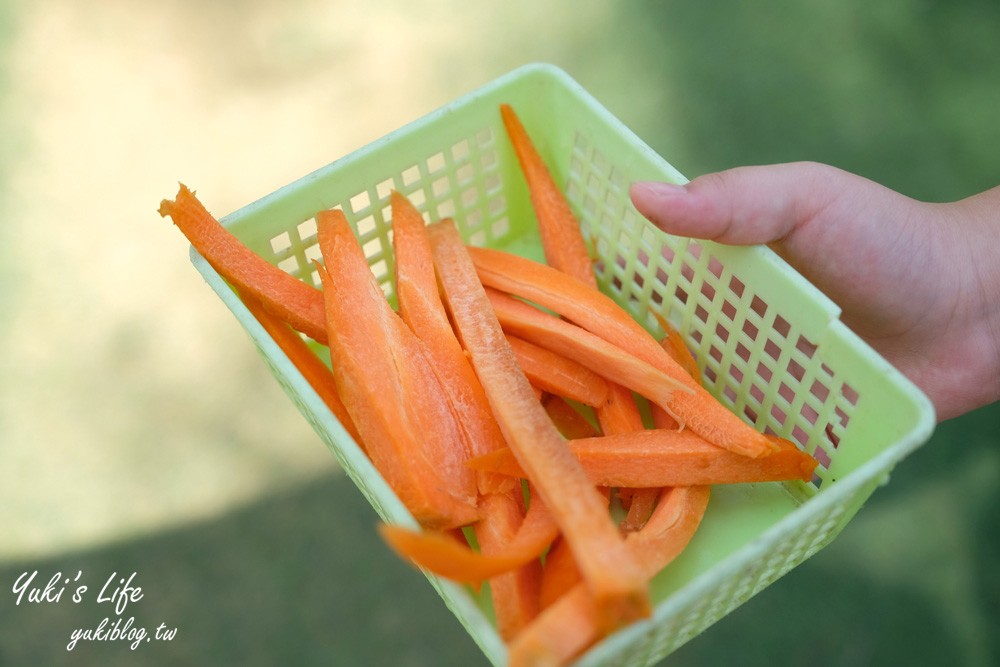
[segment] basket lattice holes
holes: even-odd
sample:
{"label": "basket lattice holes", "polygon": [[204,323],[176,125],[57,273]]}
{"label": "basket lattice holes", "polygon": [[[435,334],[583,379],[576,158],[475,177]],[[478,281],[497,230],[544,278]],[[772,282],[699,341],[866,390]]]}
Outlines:
{"label": "basket lattice holes", "polygon": [[655,335],[664,335],[655,312],[681,329],[697,359],[707,387],[737,414],[742,414],[760,430],[790,438],[820,462],[810,486],[813,492],[829,479],[827,474],[860,396],[815,354],[818,348],[706,249],[711,245],[665,235],[644,223],[629,201],[628,178],[579,132],[574,141],[566,192],[596,250],[598,282]]}
{"label": "basket lattice holes", "polygon": [[[391,192],[395,190],[403,194],[431,220],[454,219],[464,236],[474,245],[502,246],[511,231],[496,149],[496,134],[492,128],[484,128],[473,135],[400,170],[332,207],[343,211],[354,226],[369,265],[390,302],[395,302],[394,273],[390,203]],[[319,287],[320,279],[311,262],[322,259],[316,237],[317,229],[315,219],[311,218],[271,239],[269,260],[291,274]]]}
{"label": "basket lattice holes", "polygon": [[[709,251],[710,245],[668,236],[648,226],[632,208],[628,196],[628,175],[578,132],[573,143],[564,189],[598,258],[595,268],[600,285],[656,335],[663,334],[654,311],[680,328],[694,352],[708,388],[736,413],[742,414],[760,430],[788,437],[817,458],[819,465],[811,483],[786,483],[782,512],[788,512],[828,481],[828,471],[860,396],[816,356],[816,347]],[[538,259],[538,248],[518,242],[530,226],[510,219],[496,142],[502,130],[484,128],[350,196],[337,205],[353,223],[372,270],[388,299],[394,303],[392,240],[389,194],[394,189],[406,195],[430,220],[453,218],[471,244],[526,249]],[[720,580],[657,629],[653,638],[624,651],[622,664],[644,664],[632,649],[649,658],[666,654],[700,632],[822,546],[837,525],[843,508],[839,507],[829,516],[808,526],[735,576]],[[273,237],[262,254],[286,271],[319,287],[320,281],[311,261],[320,258],[313,217]],[[682,571],[675,577],[658,577],[653,583],[654,598],[663,600],[691,574]],[[746,527],[747,535],[759,534],[761,524]],[[479,605],[489,617],[488,598],[481,598]]]}

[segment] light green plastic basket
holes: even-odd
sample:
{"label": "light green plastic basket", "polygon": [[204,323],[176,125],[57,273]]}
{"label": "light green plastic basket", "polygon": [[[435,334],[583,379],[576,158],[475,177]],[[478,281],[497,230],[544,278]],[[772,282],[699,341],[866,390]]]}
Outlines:
{"label": "light green plastic basket", "polygon": [[[223,222],[253,249],[292,274],[318,285],[310,260],[319,258],[314,217],[319,210],[340,206],[355,227],[372,268],[391,300],[393,296],[389,194],[394,189],[406,194],[431,220],[452,217],[469,243],[502,248],[540,259],[541,252],[527,190],[497,111],[501,102],[512,103],[573,204],[596,255],[599,284],[651,331],[660,335],[656,312],[678,327],[695,353],[711,392],[758,428],[790,438],[820,461],[813,483],[717,485],[703,523],[688,549],[653,580],[654,616],[608,637],[581,658],[578,665],[650,665],[679,647],[831,541],[902,458],[930,437],[936,419],[928,399],[840,322],[838,308],[766,247],[738,248],[668,236],[647,223],[629,204],[628,185],[639,178],[684,182],[681,174],[644,144],[562,71],[547,65],[530,64],[225,217]],[[195,251],[191,260],[249,333],[282,386],[383,520],[415,526],[414,521],[358,447],[223,280]],[[505,649],[495,630],[487,603],[467,588],[428,575],[428,579],[494,665],[505,664]]]}

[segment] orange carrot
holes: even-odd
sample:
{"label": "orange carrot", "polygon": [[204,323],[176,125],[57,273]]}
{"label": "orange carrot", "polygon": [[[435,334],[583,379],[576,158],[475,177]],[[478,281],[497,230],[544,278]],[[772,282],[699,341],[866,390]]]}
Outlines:
{"label": "orange carrot", "polygon": [[637,431],[645,428],[640,414],[636,406],[631,390],[621,384],[609,383],[608,399],[599,408],[596,413],[602,432],[606,434],[624,433]]}
{"label": "orange carrot", "polygon": [[571,544],[587,586],[601,606],[601,627],[607,630],[651,612],[646,583],[637,569],[608,513],[605,501],[589,482],[583,470],[535,397],[502,331],[465,247],[454,225],[436,223],[429,228],[435,262],[445,299],[461,341],[468,352],[507,442],[552,512],[563,534]]}
{"label": "orange carrot", "polygon": [[675,391],[667,409],[684,425],[713,443],[749,457],[763,456],[774,451],[772,443],[720,403],[674,361],[651,335],[608,296],[587,287],[563,273],[545,265],[508,253],[491,249],[470,247],[469,251],[483,285],[521,297],[550,310],[641,359],[690,389],[690,392]]}
{"label": "orange carrot", "polygon": [[[535,211],[544,254],[549,265],[577,279],[596,290],[597,285],[590,256],[579,224],[565,196],[556,183],[514,110],[508,105],[501,105],[501,114],[509,137],[517,155],[527,184]],[[643,429],[642,421],[630,391],[622,387],[611,385],[607,399],[595,412],[605,434],[628,432]]]}
{"label": "orange carrot", "polygon": [[651,404],[650,408],[653,427],[659,429],[669,429],[680,430],[680,426],[678,422],[672,415],[656,404]]}
{"label": "orange carrot", "polygon": [[[423,217],[405,195],[392,191],[391,204],[398,304],[400,316],[423,343],[451,404],[470,455],[475,456],[506,446],[481,385],[452,328],[439,293],[430,245]],[[488,475],[480,475],[478,481],[480,493],[502,492],[510,480]]]}
{"label": "orange carrot", "polygon": [[[778,451],[765,457],[750,459],[715,446],[690,431],[652,429],[641,432],[572,440],[568,445],[595,485],[636,488],[797,480],[809,481],[817,464],[816,460],[787,440],[773,438]],[[520,477],[526,476],[510,450],[498,450],[489,454],[472,459],[468,464],[471,468]]]}
{"label": "orange carrot", "polygon": [[543,401],[544,408],[558,430],[568,439],[594,437],[599,435],[598,430],[579,412],[560,396],[548,396]]}
{"label": "orange carrot", "polygon": [[[509,667],[526,667],[538,665],[565,665],[601,637],[599,607],[585,586],[579,584],[548,607],[509,644]],[[688,544],[699,526],[708,504],[710,486],[664,489],[653,515],[643,529],[628,536],[627,544],[648,575],[652,576],[679,555]]]}
{"label": "orange carrot", "polygon": [[475,584],[512,571],[538,558],[557,536],[560,529],[544,501],[534,496],[531,506],[517,530],[516,534],[501,547],[490,549],[489,553],[473,551],[468,545],[460,543],[444,532],[427,530],[417,531],[394,525],[387,525],[380,528],[381,535],[401,557],[415,565],[443,577],[464,583]]}
{"label": "orange carrot", "polygon": [[[606,435],[611,435],[641,431],[645,428],[631,391],[627,388],[619,384],[611,383],[609,387],[609,397],[607,402],[595,411],[602,432]],[[618,496],[623,507],[631,513],[632,498],[637,494],[647,496],[646,503],[654,502],[658,494],[657,489],[619,489]],[[627,528],[633,525],[627,520],[620,526]],[[660,411],[665,413],[662,408],[657,407]]]}
{"label": "orange carrot", "polygon": [[[508,134],[514,147],[527,183],[536,216],[544,253],[549,265],[577,279],[596,290],[597,286],[592,264],[579,223],[573,214],[563,192],[559,189],[514,110],[509,105],[501,105],[501,112]],[[607,434],[622,433],[641,430],[644,426],[632,395],[628,389],[611,383],[606,401],[595,411],[603,432]],[[645,502],[650,505],[655,501],[656,490],[638,492],[648,497]]]}
{"label": "orange carrot", "polygon": [[[621,525],[623,531],[634,532],[640,529],[651,515],[659,493],[656,488],[643,488],[641,489],[620,489],[619,495],[628,499],[626,504],[627,514]],[[665,332],[665,336],[660,340],[661,347],[689,374],[697,381],[700,377],[700,372],[696,361],[679,333],[659,314],[654,313]],[[676,419],[658,405],[652,404],[650,409],[654,427],[660,429],[678,429],[679,425]]]}
{"label": "orange carrot", "polygon": [[[595,411],[602,432],[606,435],[635,432],[646,428],[631,391],[622,385],[610,383],[607,402]],[[618,497],[623,507],[631,514],[632,500],[635,495],[647,496],[645,503],[654,501],[658,491],[654,489],[623,489],[618,489]],[[657,412],[665,415],[667,419],[672,419],[664,409],[653,403],[653,409]],[[628,517],[621,527],[628,528],[633,526]],[[644,502],[640,498],[640,506]]]}
{"label": "orange carrot", "polygon": [[[694,357],[678,331],[663,317],[657,313],[653,313],[665,332],[665,336],[660,340],[661,347],[697,382],[701,384],[701,372]],[[670,429],[678,429],[679,425],[676,420],[659,406],[653,405],[651,409],[652,422],[655,428]]]}
{"label": "orange carrot", "polygon": [[629,503],[626,516],[620,526],[623,531],[631,533],[640,530],[651,516],[660,492],[659,487],[630,489]]}
{"label": "orange carrot", "polygon": [[695,381],[700,381],[701,373],[696,360],[679,332],[661,315],[653,313],[666,334],[660,341],[661,346]]}
{"label": "orange carrot", "polygon": [[391,524],[380,524],[379,531],[385,541],[401,557],[415,565],[441,576],[463,583],[479,583],[503,573],[509,572],[528,561],[514,557],[504,556],[485,556],[461,544],[448,533],[427,531],[418,531]]}
{"label": "orange carrot", "polygon": [[[496,576],[489,581],[492,602],[498,630],[501,638],[509,641],[536,616],[539,610],[539,602],[541,578],[541,561],[536,557],[513,571]],[[515,538],[525,519],[520,499],[521,490],[519,486],[514,492],[488,494],[481,499],[483,519],[475,525],[476,537],[482,553],[487,556],[502,553]]]}
{"label": "orange carrot", "polygon": [[492,289],[487,289],[486,294],[498,320],[506,333],[529,341],[565,357],[571,358],[611,381],[625,386],[666,408],[669,404],[675,390],[689,392],[690,390],[670,376],[600,337],[582,328],[546,313],[526,303]]}
{"label": "orange carrot", "polygon": [[329,346],[338,392],[367,447],[372,462],[416,519],[424,526],[445,529],[467,524],[477,519],[475,477],[465,464],[467,457],[451,409],[443,397],[443,391],[419,341],[388,304],[342,211],[323,211],[317,217],[319,241],[326,268],[316,264],[322,280],[329,334]]}
{"label": "orange carrot", "polygon": [[596,288],[592,265],[579,225],[563,193],[559,188],[512,107],[505,104],[500,107],[503,121],[527,183],[532,204],[535,211],[544,252],[548,264]]}
{"label": "orange carrot", "polygon": [[192,191],[182,184],[174,201],[162,200],[159,209],[160,216],[169,216],[194,247],[221,276],[243,293],[260,300],[266,310],[318,342],[326,344],[327,336],[323,298],[319,290],[269,263],[245,245],[208,212]]}
{"label": "orange carrot", "polygon": [[563,539],[555,543],[546,556],[545,562],[541,575],[539,598],[540,609],[545,609],[580,582],[580,574],[571,550]]}
{"label": "orange carrot", "polygon": [[[611,384],[607,403],[595,411],[603,433],[609,435],[637,432],[645,428],[631,391],[619,384]],[[628,513],[625,520],[619,525],[622,529],[628,531],[641,527],[640,518],[645,518],[644,512],[647,507],[650,512],[660,492],[656,488],[636,489],[621,488],[618,492],[619,500]],[[661,408],[654,403],[654,407],[669,419],[669,415]]]}
{"label": "orange carrot", "polygon": [[574,400],[585,405],[597,406],[607,402],[608,384],[603,378],[584,366],[566,357],[512,335],[507,335],[507,340],[514,352],[522,369],[532,384],[551,394]]}
{"label": "orange carrot", "polygon": [[257,299],[250,295],[241,295],[242,300],[249,310],[314,390],[359,446],[364,450],[365,446],[337,392],[335,377],[331,371],[300,336],[284,322],[267,311]]}

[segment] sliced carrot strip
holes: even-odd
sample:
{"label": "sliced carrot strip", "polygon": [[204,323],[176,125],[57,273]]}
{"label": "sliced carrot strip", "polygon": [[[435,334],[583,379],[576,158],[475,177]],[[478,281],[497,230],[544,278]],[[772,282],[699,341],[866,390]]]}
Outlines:
{"label": "sliced carrot strip", "polygon": [[[319,242],[326,268],[316,264],[322,280],[328,325],[330,352],[338,393],[363,439],[372,462],[416,519],[424,526],[445,529],[467,524],[477,519],[475,476],[465,465],[467,458],[453,415],[419,340],[391,308],[369,267],[359,243],[341,211],[323,211],[317,217]],[[334,281],[328,272],[337,273]]]}
{"label": "sliced carrot strip", "polygon": [[541,575],[539,598],[540,609],[544,609],[551,605],[581,581],[580,574],[571,550],[563,539],[555,543],[546,556],[545,562]]}
{"label": "sliced carrot strip", "polygon": [[661,347],[694,379],[700,382],[701,373],[696,360],[678,330],[673,327],[667,320],[658,313],[654,313],[654,315],[665,332],[665,336],[660,341]]}
{"label": "sliced carrot strip", "polygon": [[680,430],[680,425],[676,419],[668,412],[656,404],[651,404],[650,407],[653,427],[659,429],[667,429]]}
{"label": "sliced carrot strip", "polygon": [[[536,557],[512,571],[496,576],[489,581],[491,595],[498,631],[502,639],[509,641],[538,614],[541,582],[541,560]],[[476,537],[482,553],[487,556],[502,553],[515,538],[525,517],[518,497],[522,491],[519,486],[514,493],[496,493],[483,496],[480,505],[483,517],[475,526]]]}
{"label": "sliced carrot strip", "polygon": [[444,532],[427,530],[417,531],[393,525],[386,525],[381,530],[383,536],[390,545],[401,557],[417,566],[443,577],[463,583],[477,584],[509,572],[538,558],[559,534],[559,528],[551,512],[543,501],[536,497],[512,539],[499,548],[487,553],[474,551],[468,545],[460,543]]}
{"label": "sliced carrot strip", "polygon": [[550,310],[636,356],[689,388],[690,392],[674,392],[667,411],[679,418],[682,424],[717,445],[749,457],[763,456],[775,450],[771,442],[719,402],[673,360],[650,334],[609,297],[550,267],[513,254],[491,249],[470,247],[469,251],[482,283],[486,286],[521,297]]}
{"label": "sliced carrot strip", "polygon": [[595,288],[596,284],[591,260],[577,220],[569,204],[512,107],[505,104],[500,106],[502,119],[516,154],[529,189],[530,199],[535,211],[544,252],[548,264]]}
{"label": "sliced carrot strip", "polygon": [[664,489],[655,510],[643,529],[629,536],[629,543],[636,553],[647,572],[654,575],[680,554],[693,536],[707,508],[711,492],[711,486],[700,485],[688,487]]}
{"label": "sliced carrot strip", "polygon": [[[680,334],[667,320],[657,313],[653,313],[666,333],[660,341],[661,346],[697,383],[702,384],[701,373],[696,360]],[[671,429],[676,429],[680,427],[675,418],[658,406],[652,405],[651,410],[653,424],[656,428]]]}
{"label": "sliced carrot strip", "polygon": [[[526,667],[538,665],[566,665],[602,636],[597,603],[585,586],[578,584],[548,607],[509,644],[509,667]],[[708,504],[710,487],[699,487],[665,489],[652,516],[643,529],[628,536],[627,543],[650,577],[665,567],[680,554],[690,541],[699,526]]]}
{"label": "sliced carrot strip", "polygon": [[576,409],[559,396],[548,396],[543,401],[543,406],[557,428],[563,436],[570,440],[579,438],[594,437],[600,435],[599,431]]}
{"label": "sliced carrot strip", "polygon": [[[621,525],[622,530],[629,532],[640,530],[650,516],[656,504],[660,492],[655,488],[642,488],[640,489],[620,490],[619,494],[628,493],[627,514]],[[654,313],[666,334],[660,341],[661,347],[694,379],[700,383],[700,370],[694,357],[685,343],[680,333],[658,314]],[[654,427],[660,429],[678,429],[679,425],[676,419],[658,405],[652,404],[651,411]]]}
{"label": "sliced carrot strip", "polygon": [[640,414],[636,406],[631,390],[621,384],[611,383],[609,387],[608,398],[606,402],[600,406],[596,413],[602,432],[606,434],[624,433],[638,431],[645,428]]}
{"label": "sliced carrot strip", "polygon": [[671,398],[676,389],[687,392],[691,390],[658,369],[598,336],[582,328],[546,313],[524,302],[492,289],[487,289],[486,294],[499,321],[505,332],[541,346],[563,356],[572,358],[589,369],[615,383],[623,385],[664,407],[670,404]]}
{"label": "sliced carrot strip", "polygon": [[[564,194],[556,183],[514,110],[508,105],[501,105],[501,114],[527,183],[538,223],[544,254],[549,265],[577,279],[596,290],[597,286],[592,263],[580,226]],[[644,426],[630,391],[622,387],[611,386],[606,401],[595,410],[602,430],[608,434],[641,430]]]}
{"label": "sliced carrot strip", "polygon": [[626,532],[634,532],[640,530],[651,516],[659,494],[659,488],[655,487],[631,489],[630,500],[626,516],[621,525],[622,530]]}
{"label": "sliced carrot strip", "polygon": [[[568,445],[595,485],[638,488],[799,480],[809,481],[818,462],[786,439],[774,438],[777,453],[755,459],[749,459],[713,445],[690,431],[651,429],[640,432],[571,440]],[[498,450],[489,454],[472,459],[468,464],[472,468],[520,477],[526,476],[510,450]]]}
{"label": "sliced carrot strip", "polygon": [[[400,316],[423,343],[451,404],[469,455],[476,456],[506,446],[481,385],[452,328],[439,293],[430,245],[423,217],[405,195],[392,191],[391,204],[397,295]],[[479,475],[478,486],[481,493],[495,493],[509,489],[510,480],[488,475]]]}
{"label": "sliced carrot strip", "polygon": [[[631,392],[621,385],[612,384],[608,402],[596,412],[603,434],[610,435],[642,431],[645,427]],[[632,489],[620,488],[618,494],[619,499],[628,512],[620,527],[627,532],[638,530],[654,506],[660,490],[654,488]],[[656,406],[668,419],[672,419],[663,409]]]}
{"label": "sliced carrot strip", "polygon": [[566,357],[512,335],[507,335],[507,340],[514,352],[522,369],[532,384],[551,394],[574,400],[585,405],[596,406],[604,404],[608,396],[608,384],[603,378],[584,366]]}
{"label": "sliced carrot strip", "polygon": [[416,531],[396,525],[382,524],[379,528],[379,532],[392,549],[403,558],[418,566],[443,577],[464,583],[478,583],[514,569],[526,562],[516,557],[496,556],[485,556],[461,544],[447,533],[428,531]]}
{"label": "sliced carrot strip", "polygon": [[584,581],[602,606],[602,628],[607,630],[651,612],[646,584],[610,518],[605,501],[589,482],[585,473],[535,397],[502,331],[461,238],[453,225],[437,223],[429,227],[435,263],[446,302],[463,345],[468,352],[507,442],[548,506],[577,557]]}
{"label": "sliced carrot strip", "polygon": [[257,299],[250,295],[241,295],[242,300],[249,310],[314,390],[359,446],[365,446],[337,392],[335,377],[329,367],[317,356],[303,339],[290,326],[267,311]]}
{"label": "sliced carrot strip", "polygon": [[159,208],[160,216],[169,216],[194,247],[220,275],[244,294],[248,294],[259,300],[267,311],[318,342],[326,344],[327,336],[323,297],[319,290],[269,263],[251,250],[209,213],[191,190],[181,183],[175,201],[163,200]]}
{"label": "sliced carrot strip", "polygon": [[[566,540],[560,538],[554,543],[545,556],[545,565],[542,569],[542,574],[539,595],[539,606],[544,609],[556,601],[580,582],[580,569],[576,565],[576,559]],[[601,491],[607,501],[611,502],[611,490],[604,486]]]}

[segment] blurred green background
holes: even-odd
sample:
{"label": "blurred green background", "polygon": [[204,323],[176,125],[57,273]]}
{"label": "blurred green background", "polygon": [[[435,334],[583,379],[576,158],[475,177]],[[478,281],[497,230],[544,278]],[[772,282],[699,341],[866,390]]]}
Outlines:
{"label": "blurred green background", "polygon": [[[688,177],[738,165],[808,159],[832,163],[923,200],[951,201],[1000,184],[1000,2],[816,0],[812,2],[506,2],[288,2],[8,0],[0,3],[0,545],[0,664],[480,665],[484,659],[421,576],[388,554],[374,532],[375,516],[267,373],[247,338],[189,265],[186,242],[154,211],[182,179],[217,213],[225,214],[528,61],[548,61],[564,68]],[[670,665],[987,665],[1000,663],[1000,408],[992,406],[941,425],[930,443],[906,460],[835,543],[666,660]],[[72,629],[95,626],[112,611],[94,601],[102,582],[134,572],[144,597],[129,608],[139,626],[178,628],[176,638],[131,649],[119,641],[67,646]],[[40,584],[59,571],[92,587],[78,605],[70,585],[58,603],[17,605],[13,587],[19,575],[37,570]]]}

